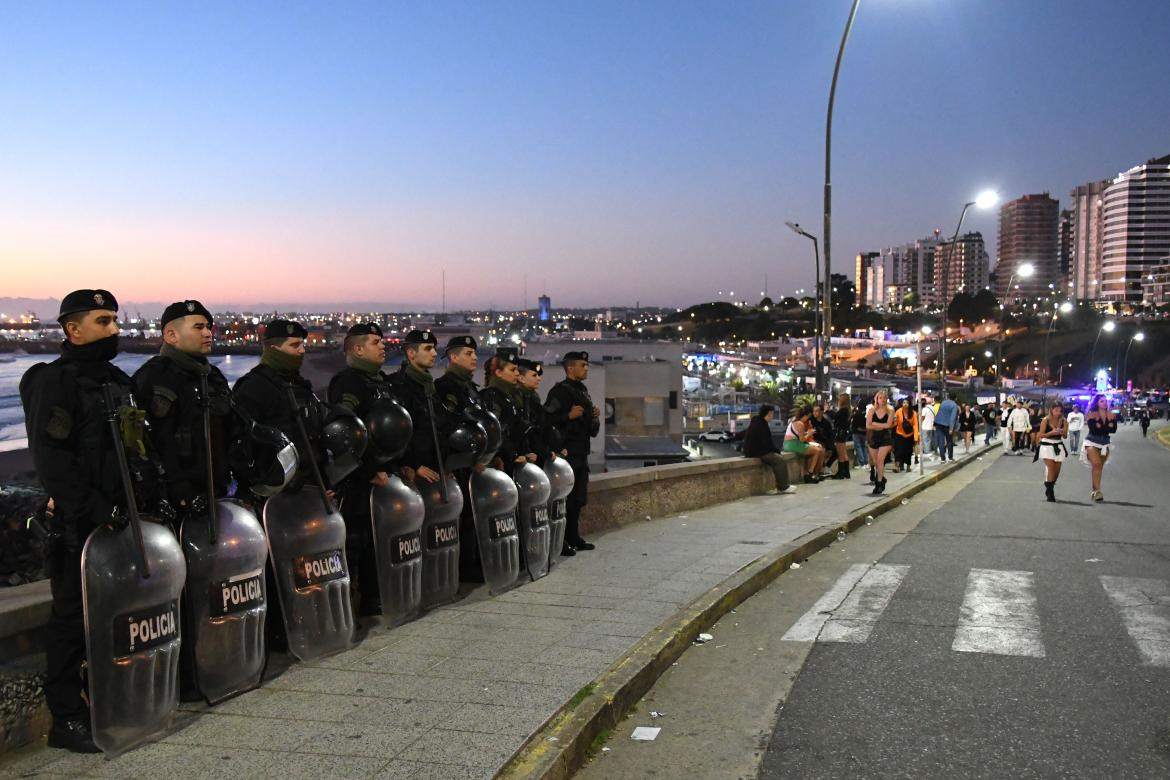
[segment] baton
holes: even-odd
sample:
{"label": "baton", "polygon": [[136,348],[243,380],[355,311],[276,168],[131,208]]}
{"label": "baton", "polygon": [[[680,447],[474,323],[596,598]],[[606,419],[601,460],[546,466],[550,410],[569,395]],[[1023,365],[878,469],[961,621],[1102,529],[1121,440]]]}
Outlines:
{"label": "baton", "polygon": [[211,424],[210,401],[207,375],[200,375],[200,389],[203,405],[203,430],[206,454],[206,485],[208,509],[209,537],[209,542],[213,545],[217,544],[217,510],[215,494],[212,455]]}
{"label": "baton", "polygon": [[313,454],[313,450],[305,427],[300,415],[300,408],[293,389],[290,384],[286,389],[300,436],[305,447],[320,490],[321,497],[328,513],[332,514],[337,511],[328,495],[320,469]]}
{"label": "baton", "polygon": [[432,400],[430,396],[425,396],[427,406],[429,422],[434,446],[436,459],[438,463],[440,478],[440,495],[443,504],[448,504],[448,499],[446,488],[446,481],[447,475],[442,456],[435,424],[434,411]]}
{"label": "baton", "polygon": [[139,552],[143,580],[150,577],[149,567],[142,534],[141,521],[138,511],[121,429],[118,422],[118,412],[109,382],[102,384],[103,395],[107,411],[107,420],[113,439],[125,499],[127,503],[127,512],[134,542]]}

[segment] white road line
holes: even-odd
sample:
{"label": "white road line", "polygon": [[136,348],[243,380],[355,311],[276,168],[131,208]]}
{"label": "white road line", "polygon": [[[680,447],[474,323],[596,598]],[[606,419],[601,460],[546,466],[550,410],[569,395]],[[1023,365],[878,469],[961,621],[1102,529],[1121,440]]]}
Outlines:
{"label": "white road line", "polygon": [[966,590],[952,647],[952,651],[1011,655],[1044,658],[1045,654],[1034,592],[1034,580],[1032,572],[973,569],[969,572]]}
{"label": "white road line", "polygon": [[909,565],[857,564],[851,566],[834,584],[782,637],[782,641],[808,641],[864,643],[908,571]]}
{"label": "white road line", "polygon": [[1167,580],[1099,576],[1102,586],[1120,612],[1127,632],[1136,645],[1145,665],[1170,667],[1170,584]]}

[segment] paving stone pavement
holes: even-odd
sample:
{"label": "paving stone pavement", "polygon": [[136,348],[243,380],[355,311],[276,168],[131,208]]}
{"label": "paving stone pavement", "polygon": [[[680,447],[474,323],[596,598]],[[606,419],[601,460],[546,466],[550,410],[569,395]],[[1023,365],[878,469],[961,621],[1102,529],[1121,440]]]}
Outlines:
{"label": "paving stone pavement", "polygon": [[[216,706],[184,705],[172,731],[158,741],[111,760],[33,746],[0,757],[0,777],[234,778],[267,776],[357,778],[491,778],[525,740],[579,690],[599,675],[663,620],[774,547],[852,515],[875,501],[861,468],[851,481],[826,481],[789,496],[759,496],[631,525],[595,538],[597,549],[566,560],[549,576],[493,598],[481,588],[455,604],[391,630],[377,629],[349,651],[308,664],[294,664],[265,683],[262,688]],[[919,479],[913,474],[888,474],[890,493]]]}

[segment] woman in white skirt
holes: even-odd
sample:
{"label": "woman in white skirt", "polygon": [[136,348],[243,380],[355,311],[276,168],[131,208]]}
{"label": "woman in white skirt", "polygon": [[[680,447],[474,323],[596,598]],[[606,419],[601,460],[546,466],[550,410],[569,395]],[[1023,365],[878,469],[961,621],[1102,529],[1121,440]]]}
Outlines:
{"label": "woman in white skirt", "polygon": [[1098,395],[1093,398],[1085,418],[1087,433],[1082,449],[1082,457],[1091,466],[1092,480],[1091,500],[1102,501],[1103,495],[1100,489],[1103,468],[1109,457],[1111,449],[1111,435],[1117,431],[1117,418],[1110,410],[1108,400],[1104,395]]}
{"label": "woman in white skirt", "polygon": [[1048,502],[1055,502],[1054,486],[1059,476],[1066,453],[1064,440],[1068,432],[1067,420],[1064,416],[1062,404],[1057,400],[1051,406],[1048,414],[1041,421],[1038,434],[1039,444],[1036,457],[1043,460],[1046,468],[1045,493]]}

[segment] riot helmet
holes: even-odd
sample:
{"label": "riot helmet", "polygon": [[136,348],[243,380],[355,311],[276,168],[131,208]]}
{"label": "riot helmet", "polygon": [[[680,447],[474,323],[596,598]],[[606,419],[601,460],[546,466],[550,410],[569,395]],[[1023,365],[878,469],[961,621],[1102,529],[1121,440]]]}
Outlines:
{"label": "riot helmet", "polygon": [[480,424],[486,432],[486,446],[477,458],[477,462],[483,465],[487,465],[491,462],[502,443],[502,428],[498,418],[491,412],[481,406],[477,405],[466,408],[465,415],[470,419]]}
{"label": "riot helmet", "polygon": [[401,456],[409,445],[413,432],[412,420],[406,409],[394,399],[385,398],[376,402],[366,415],[365,422],[369,435],[368,452],[380,465]]}
{"label": "riot helmet", "polygon": [[363,421],[354,413],[345,407],[339,406],[333,409],[322,430],[322,444],[326,452],[326,462],[322,472],[328,484],[335,486],[359,466],[368,444],[369,434]]}
{"label": "riot helmet", "polygon": [[448,470],[468,468],[475,464],[477,460],[488,444],[488,434],[483,425],[471,419],[465,419],[460,422],[459,426],[448,435],[447,442],[449,453],[445,464]]}
{"label": "riot helmet", "polygon": [[294,479],[298,468],[298,453],[291,441],[278,429],[259,424],[244,416],[240,429],[230,450],[229,459],[231,468],[236,478],[254,493],[261,496],[271,496],[277,494]]}

